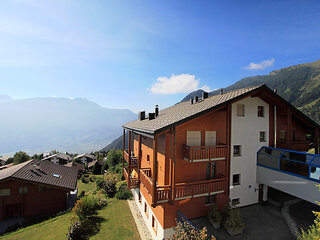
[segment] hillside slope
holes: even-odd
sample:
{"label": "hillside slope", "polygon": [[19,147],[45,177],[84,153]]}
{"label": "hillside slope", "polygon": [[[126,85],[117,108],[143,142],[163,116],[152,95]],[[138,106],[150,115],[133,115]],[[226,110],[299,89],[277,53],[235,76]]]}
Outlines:
{"label": "hillside slope", "polygon": [[[277,88],[278,94],[288,101],[307,115],[318,123],[320,123],[320,60],[314,62],[296,65],[271,72],[270,74],[244,78],[232,85],[224,89],[224,91],[228,91],[260,84],[265,84],[272,89]],[[202,90],[198,90],[186,96],[182,101],[186,101],[195,96],[201,96]],[[219,93],[219,89],[210,93],[208,95],[214,95]]]}
{"label": "hillside slope", "polygon": [[29,152],[29,153],[50,151],[54,149],[61,151],[76,152],[89,152],[97,150],[109,143],[121,133],[121,125],[126,122],[133,120],[136,116],[132,111],[124,109],[110,109],[102,107],[95,103],[84,99],[78,98],[73,100],[64,98],[40,98],[13,100],[6,96],[1,96],[0,107],[1,116],[0,121],[0,154],[11,153],[21,150]]}

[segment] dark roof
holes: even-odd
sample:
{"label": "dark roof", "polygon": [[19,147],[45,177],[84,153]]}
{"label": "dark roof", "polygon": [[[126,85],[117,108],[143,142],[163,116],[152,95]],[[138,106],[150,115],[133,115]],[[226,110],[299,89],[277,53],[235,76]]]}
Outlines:
{"label": "dark roof", "polygon": [[123,125],[124,128],[135,130],[152,134],[165,128],[169,126],[180,122],[180,121],[188,119],[198,114],[215,108],[223,105],[232,100],[242,96],[249,93],[262,87],[263,85],[251,87],[236,90],[224,93],[221,95],[216,95],[212,96],[193,104],[189,103],[191,101],[181,102],[163,110],[159,111],[159,116],[152,120],[146,119],[141,121],[137,119]]}
{"label": "dark roof", "polygon": [[84,157],[92,159],[94,159],[95,161],[96,157],[94,155],[86,153],[82,153],[84,154],[77,155],[74,159],[75,159],[79,158]]}
{"label": "dark roof", "polygon": [[163,110],[159,111],[159,115],[154,119],[150,120],[147,118],[144,120],[135,120],[130,122],[123,125],[124,128],[146,134],[150,136],[154,135],[167,129],[171,126],[177,125],[183,122],[183,121],[187,121],[200,115],[223,106],[231,102],[236,101],[241,98],[248,96],[260,90],[264,89],[268,91],[278,97],[283,102],[291,107],[299,114],[318,128],[320,128],[320,126],[315,122],[287,101],[273,91],[264,84],[255,86],[239,89],[212,96],[205,99],[201,99],[196,103],[191,104],[190,101],[181,102]]}
{"label": "dark roof", "polygon": [[26,162],[4,169],[0,171],[0,181],[9,178],[21,179],[22,180],[34,182],[41,184],[73,190],[76,189],[77,183],[77,179],[78,171],[79,170],[52,163],[48,161],[31,160]]}
{"label": "dark roof", "polygon": [[84,171],[85,170],[85,166],[82,164],[75,162],[71,162],[66,164],[63,166],[75,168],[76,169],[80,171]]}

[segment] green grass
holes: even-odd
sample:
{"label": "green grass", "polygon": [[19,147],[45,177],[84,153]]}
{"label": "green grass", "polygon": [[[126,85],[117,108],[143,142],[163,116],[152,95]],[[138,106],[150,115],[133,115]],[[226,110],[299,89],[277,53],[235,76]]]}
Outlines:
{"label": "green grass", "polygon": [[[97,218],[100,223],[100,227],[97,233],[89,238],[94,240],[107,239],[131,240],[140,239],[136,226],[127,202],[126,200],[109,199],[109,205],[98,213]],[[9,234],[0,238],[4,240],[19,240],[23,239],[34,240],[49,240],[66,239],[66,235],[69,226],[72,213],[67,213],[67,214],[30,226]],[[90,182],[86,184],[82,183],[79,179],[79,193],[83,190],[87,192],[92,191],[96,188],[95,182]]]}

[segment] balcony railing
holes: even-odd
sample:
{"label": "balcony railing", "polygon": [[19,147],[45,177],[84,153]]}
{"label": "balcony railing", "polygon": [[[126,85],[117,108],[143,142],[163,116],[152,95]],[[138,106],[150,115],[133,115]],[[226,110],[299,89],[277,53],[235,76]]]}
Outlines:
{"label": "balcony railing", "polygon": [[127,151],[125,149],[123,152],[123,156],[126,161],[127,161],[130,166],[136,166],[137,164],[138,158],[136,157],[131,156],[130,158],[130,162],[129,159],[129,155]]}
{"label": "balcony railing", "polygon": [[192,162],[196,162],[214,160],[222,160],[226,159],[227,153],[227,149],[226,145],[206,146],[192,146],[184,145],[184,159],[189,161]]}
{"label": "balcony railing", "polygon": [[179,200],[183,199],[207,196],[210,194],[220,193],[224,192],[226,184],[226,179],[224,178],[219,178],[221,179],[216,179],[203,181],[187,183],[179,183],[175,185],[175,200]]}
{"label": "balcony railing", "polygon": [[126,168],[123,169],[123,174],[127,182],[128,186],[128,188],[134,188],[138,187],[138,178],[135,178],[131,177]]}
{"label": "balcony railing", "polygon": [[158,188],[157,186],[157,190],[156,192],[157,196],[156,197],[156,201],[158,204],[161,203],[168,202],[170,197],[171,190],[170,186],[159,186]]}
{"label": "balcony railing", "polygon": [[141,182],[145,187],[150,194],[152,193],[152,187],[153,183],[151,177],[151,169],[149,168],[144,168],[140,169],[140,180]]}

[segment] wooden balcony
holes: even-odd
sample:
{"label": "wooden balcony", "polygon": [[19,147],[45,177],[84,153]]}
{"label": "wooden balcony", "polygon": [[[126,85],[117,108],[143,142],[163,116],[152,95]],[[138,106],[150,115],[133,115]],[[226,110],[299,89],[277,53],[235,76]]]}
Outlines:
{"label": "wooden balcony", "polygon": [[198,197],[207,196],[210,194],[215,194],[224,192],[226,185],[226,179],[224,178],[221,178],[217,179],[209,180],[196,182],[186,183],[179,183],[175,185],[175,200],[179,200]]}
{"label": "wooden balcony", "polygon": [[136,157],[131,156],[130,158],[130,162],[129,159],[129,155],[127,151],[125,149],[123,152],[123,156],[124,158],[130,166],[137,166],[137,164],[138,158]]}
{"label": "wooden balcony", "polygon": [[140,181],[144,186],[149,193],[150,195],[152,192],[153,186],[153,182],[151,178],[151,169],[149,168],[144,168],[140,169]]}
{"label": "wooden balcony", "polygon": [[226,145],[206,146],[198,146],[196,147],[192,146],[184,145],[184,159],[191,162],[200,162],[214,160],[225,160],[227,155],[227,149]]}
{"label": "wooden balcony", "polygon": [[128,173],[127,169],[125,168],[123,168],[123,174],[127,182],[128,188],[134,188],[138,187],[138,178],[132,178]]}

